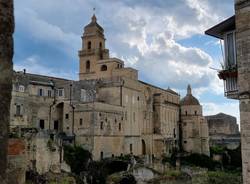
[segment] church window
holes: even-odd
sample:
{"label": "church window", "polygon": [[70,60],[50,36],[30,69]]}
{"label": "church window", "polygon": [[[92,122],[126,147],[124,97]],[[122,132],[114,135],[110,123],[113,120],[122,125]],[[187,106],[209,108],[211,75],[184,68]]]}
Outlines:
{"label": "church window", "polygon": [[83,122],[82,118],[80,118],[79,122],[80,126],[82,126]]}
{"label": "church window", "polygon": [[195,111],[195,115],[197,115],[197,111]]}
{"label": "church window", "polygon": [[185,111],[186,116],[187,115],[187,111]]}
{"label": "church window", "polygon": [[101,71],[107,71],[107,65],[102,65],[101,67]]}
{"label": "church window", "polygon": [[86,72],[88,73],[90,70],[90,61],[88,59],[86,62]]}
{"label": "church window", "polygon": [[139,102],[140,99],[138,95],[137,99]]}
{"label": "church window", "polygon": [[121,123],[119,123],[119,131],[121,131]]}
{"label": "church window", "polygon": [[42,119],[40,119],[39,124],[40,129],[44,129],[45,125],[44,120]]}
{"label": "church window", "polygon": [[173,132],[174,138],[176,138],[176,131],[174,127]]}
{"label": "church window", "polygon": [[91,49],[91,42],[89,40],[88,45],[88,49]]}
{"label": "church window", "polygon": [[99,48],[102,49],[102,42],[99,43]]}

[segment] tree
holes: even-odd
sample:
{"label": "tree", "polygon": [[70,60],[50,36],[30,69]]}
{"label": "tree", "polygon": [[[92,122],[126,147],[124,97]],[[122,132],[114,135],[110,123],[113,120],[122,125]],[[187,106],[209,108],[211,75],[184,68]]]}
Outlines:
{"label": "tree", "polygon": [[6,172],[7,166],[7,155],[8,137],[8,133],[10,117],[10,103],[11,99],[12,81],[13,66],[12,62],[13,54],[13,43],[14,21],[13,4],[13,0],[0,0],[0,180],[2,184],[6,183],[7,176]]}

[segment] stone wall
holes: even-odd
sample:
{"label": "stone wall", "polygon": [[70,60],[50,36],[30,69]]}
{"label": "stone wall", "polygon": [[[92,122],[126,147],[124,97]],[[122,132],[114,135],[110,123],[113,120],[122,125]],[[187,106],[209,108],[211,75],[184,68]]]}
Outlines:
{"label": "stone wall", "polygon": [[244,184],[249,184],[250,182],[250,124],[250,68],[250,23],[249,25],[250,19],[250,0],[235,0],[235,11],[236,33],[236,47],[238,67],[238,82],[239,92],[240,106],[241,132],[242,152],[243,174],[243,180]]}
{"label": "stone wall", "polygon": [[26,153],[25,146],[26,148],[25,141],[22,139],[9,139],[8,150],[8,182],[12,184],[25,184],[25,176],[26,170],[27,164],[26,166],[27,160]]}
{"label": "stone wall", "polygon": [[206,116],[206,118],[208,122],[209,129],[209,133],[210,135],[215,134],[224,134],[228,135],[239,134],[239,128],[238,126],[236,117],[231,116],[226,114],[220,113],[215,115],[210,116]]}

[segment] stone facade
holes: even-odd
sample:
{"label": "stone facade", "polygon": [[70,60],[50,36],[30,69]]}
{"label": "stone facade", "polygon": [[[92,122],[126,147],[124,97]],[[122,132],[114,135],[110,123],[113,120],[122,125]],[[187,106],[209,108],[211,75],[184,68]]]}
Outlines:
{"label": "stone facade", "polygon": [[[226,40],[225,45],[224,43],[226,53],[225,56],[225,67],[218,74],[219,78],[224,80],[225,95],[229,98],[235,99],[239,99],[240,103],[240,113],[241,135],[242,160],[243,170],[243,180],[244,184],[250,184],[250,160],[249,162],[250,154],[250,112],[250,84],[249,80],[250,76],[250,58],[249,54],[250,46],[250,0],[235,0],[235,15],[209,29],[205,33],[212,36],[222,39]],[[231,36],[231,42],[228,40]],[[229,50],[229,47],[234,48]]]}
{"label": "stone facade", "polygon": [[[93,16],[91,23],[85,26],[82,38],[83,43],[79,55],[80,64],[79,69],[79,81],[75,81],[64,79],[27,73],[26,71],[20,72],[15,72],[13,79],[13,87],[11,107],[11,129],[24,131],[28,128],[37,130],[36,139],[40,137],[41,132],[43,132],[43,141],[36,144],[40,146],[41,153],[37,152],[35,157],[27,159],[42,165],[37,168],[42,174],[50,168],[49,163],[38,161],[41,156],[49,160],[55,160],[55,165],[62,162],[62,152],[56,148],[55,152],[61,156],[58,157],[46,151],[44,143],[48,135],[52,141],[53,145],[60,147],[63,143],[74,143],[83,147],[91,152],[95,161],[107,157],[118,156],[128,154],[133,154],[139,156],[144,156],[149,161],[154,157],[159,157],[163,154],[169,155],[178,147],[179,137],[180,107],[180,95],[169,88],[163,89],[138,80],[138,71],[132,68],[128,68],[124,66],[124,62],[116,58],[110,58],[108,49],[105,48],[105,40],[103,28],[98,24],[95,16]],[[198,136],[202,143],[188,149],[188,151],[208,154],[207,149],[207,136],[208,134],[202,114],[201,107],[183,106],[189,112],[198,107],[199,113],[194,116],[190,115],[191,120],[195,129],[201,130]],[[198,149],[197,146],[203,146],[198,151],[192,149]]]}
{"label": "stone facade", "polygon": [[203,154],[208,155],[210,155],[209,146],[208,124],[206,120],[202,114],[202,107],[199,102],[192,94],[190,85],[188,85],[187,91],[187,95],[182,99],[180,103],[181,121],[180,125],[181,129],[181,133],[182,149],[187,152]]}
{"label": "stone facade", "polygon": [[239,90],[240,110],[241,135],[242,156],[243,168],[243,178],[244,184],[250,184],[250,79],[250,23],[249,25],[250,19],[250,0],[235,0],[235,13],[236,35],[236,50],[237,54],[238,72],[238,86]]}
{"label": "stone facade", "polygon": [[240,135],[239,128],[238,126],[236,117],[231,116],[223,113],[221,113],[214,115],[204,117],[207,119],[208,123],[209,130],[210,146],[218,145],[225,146],[230,149],[234,149],[238,147],[240,144]]}

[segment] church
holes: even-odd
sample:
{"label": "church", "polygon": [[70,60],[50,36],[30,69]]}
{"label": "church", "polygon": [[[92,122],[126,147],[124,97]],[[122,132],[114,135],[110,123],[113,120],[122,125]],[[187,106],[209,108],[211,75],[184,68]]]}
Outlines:
{"label": "church", "polygon": [[[14,73],[13,80],[13,86],[11,108],[11,131],[17,131],[21,132],[29,130],[35,131],[37,137],[45,137],[57,144],[73,144],[81,146],[91,152],[94,160],[98,160],[104,158],[130,154],[152,158],[159,158],[163,155],[170,155],[176,150],[181,150],[191,153],[197,153],[209,155],[209,148],[208,125],[202,114],[202,107],[197,99],[192,94],[190,84],[187,89],[187,95],[181,100],[180,95],[170,88],[164,89],[142,81],[138,79],[138,72],[135,68],[126,67],[123,60],[116,58],[110,58],[109,51],[105,46],[105,40],[104,30],[97,22],[97,17],[93,15],[90,23],[84,27],[84,32],[82,36],[82,48],[78,51],[79,59],[79,80],[75,81],[72,80],[34,74],[23,71],[18,71]],[[59,155],[58,159],[62,160]]]}

